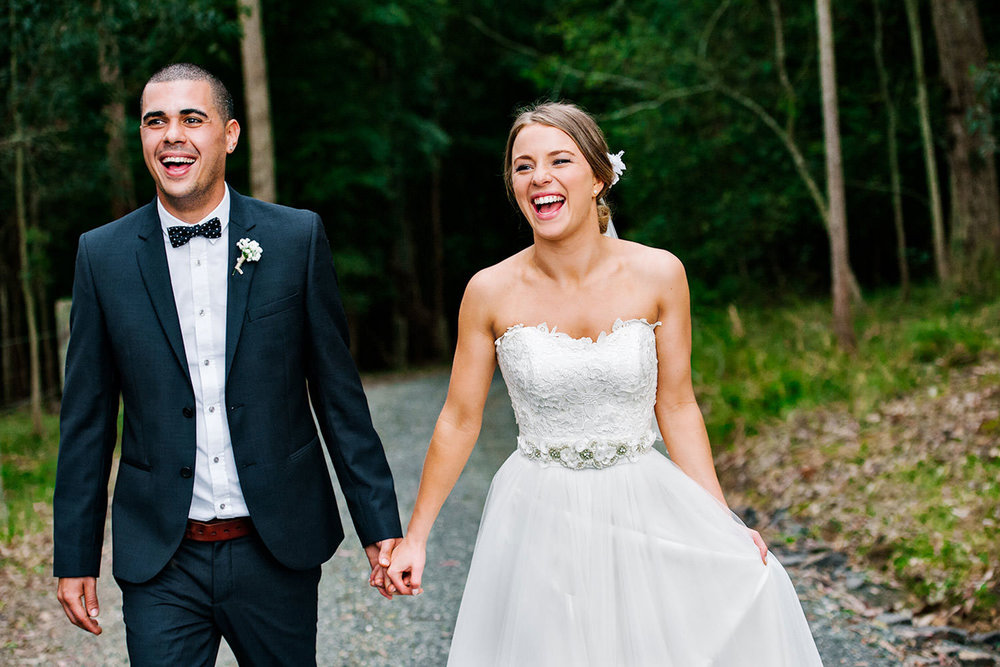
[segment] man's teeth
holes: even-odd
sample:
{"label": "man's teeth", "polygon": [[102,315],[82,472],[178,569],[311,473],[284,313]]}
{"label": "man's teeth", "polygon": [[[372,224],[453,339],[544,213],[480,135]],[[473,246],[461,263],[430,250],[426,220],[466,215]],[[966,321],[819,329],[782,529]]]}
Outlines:
{"label": "man's teeth", "polygon": [[564,197],[557,195],[550,195],[546,196],[540,197],[533,200],[534,205],[538,206],[546,204],[550,204],[564,201]]}
{"label": "man's teeth", "polygon": [[174,157],[172,156],[163,158],[162,162],[165,164],[191,164],[195,161],[193,158],[181,157]]}

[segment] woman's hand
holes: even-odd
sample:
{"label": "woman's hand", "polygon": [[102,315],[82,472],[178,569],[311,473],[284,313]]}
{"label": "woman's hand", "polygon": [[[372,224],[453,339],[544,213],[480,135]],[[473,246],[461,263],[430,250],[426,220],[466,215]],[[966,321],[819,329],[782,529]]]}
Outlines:
{"label": "woman's hand", "polygon": [[387,570],[388,577],[399,594],[408,595],[418,595],[423,592],[421,584],[426,555],[426,544],[406,536],[394,549],[391,556],[391,563]]}
{"label": "woman's hand", "polygon": [[747,528],[754,543],[758,547],[762,561],[766,566],[767,562],[766,558],[768,549],[766,544],[759,532],[753,529]]}

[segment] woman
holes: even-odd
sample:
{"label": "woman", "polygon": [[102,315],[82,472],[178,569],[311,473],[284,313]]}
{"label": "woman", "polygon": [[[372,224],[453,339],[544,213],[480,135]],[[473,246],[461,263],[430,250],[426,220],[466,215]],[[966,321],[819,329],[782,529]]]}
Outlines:
{"label": "woman", "polygon": [[[400,594],[420,594],[429,530],[474,447],[495,363],[501,366],[519,426],[518,448],[496,473],[486,504],[453,639],[449,665],[700,665],[807,666],[821,663],[791,582],[758,534],[732,519],[718,482],[705,427],[691,387],[689,292],[681,262],[668,252],[605,236],[610,214],[603,198],[625,165],[614,167],[603,136],[593,119],[572,104],[546,103],[520,113],[509,134],[504,165],[507,188],[533,231],[534,245],[471,278],[460,309],[458,342],[448,395],[429,446],[408,534],[393,553],[387,574]],[[652,449],[654,414],[671,459]]]}

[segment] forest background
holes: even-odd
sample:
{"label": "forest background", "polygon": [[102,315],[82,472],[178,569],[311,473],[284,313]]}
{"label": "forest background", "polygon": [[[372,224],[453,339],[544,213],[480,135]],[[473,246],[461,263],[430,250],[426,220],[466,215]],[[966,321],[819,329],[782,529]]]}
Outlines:
{"label": "forest background", "polygon": [[[147,76],[167,62],[194,61],[220,76],[233,92],[244,134],[227,173],[236,191],[319,212],[326,225],[351,326],[353,351],[363,371],[398,370],[449,361],[461,292],[470,275],[531,243],[530,229],[505,197],[500,159],[507,130],[517,107],[543,99],[571,99],[598,117],[613,153],[624,149],[628,171],[609,197],[621,236],[673,251],[684,261],[693,292],[696,384],[716,447],[731,454],[774,423],[808,410],[840,406],[859,423],[876,423],[880,403],[932,388],[966,385],[987,403],[1000,399],[998,356],[1000,221],[994,126],[1000,82],[1000,3],[969,0],[844,0],[810,3],[785,0],[553,0],[543,5],[475,0],[304,0],[290,4],[270,0],[6,0],[0,39],[0,166],[0,460],[7,497],[29,488],[27,504],[50,498],[59,385],[57,299],[69,297],[78,235],[151,200],[154,194],[138,145],[138,95]],[[965,440],[930,438],[903,471],[877,468],[880,477],[927,492],[909,535],[880,506],[876,490],[824,486],[826,497],[849,498],[883,527],[814,523],[824,536],[858,552],[931,610],[976,624],[998,618],[1000,420],[985,407]],[[879,454],[859,426],[847,450],[825,449],[823,463],[803,463],[791,452],[781,491],[815,483],[816,466],[856,478]],[[0,490],[7,538],[33,529]],[[836,83],[824,74],[823,34],[836,46]],[[912,453],[886,436],[886,461]],[[833,510],[818,500],[800,515]]]}

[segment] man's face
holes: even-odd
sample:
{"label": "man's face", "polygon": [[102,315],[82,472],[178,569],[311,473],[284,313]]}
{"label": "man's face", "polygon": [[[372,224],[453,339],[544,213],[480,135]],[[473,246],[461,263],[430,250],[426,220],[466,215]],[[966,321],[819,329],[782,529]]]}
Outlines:
{"label": "man's face", "polygon": [[226,122],[214,103],[210,84],[206,81],[179,80],[148,84],[143,92],[140,131],[144,160],[157,188],[158,195],[169,212],[187,222],[196,222],[218,205],[224,195],[226,155],[235,149],[240,130],[238,123],[232,119]]}

